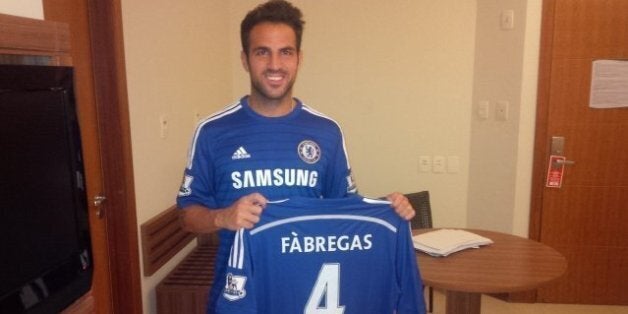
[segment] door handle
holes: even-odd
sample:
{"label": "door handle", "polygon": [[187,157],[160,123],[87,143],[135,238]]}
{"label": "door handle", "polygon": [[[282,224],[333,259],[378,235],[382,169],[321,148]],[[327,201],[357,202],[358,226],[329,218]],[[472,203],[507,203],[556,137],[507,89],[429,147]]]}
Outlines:
{"label": "door handle", "polygon": [[96,196],[95,196],[93,200],[93,204],[98,207],[107,199],[106,196],[98,195]]}
{"label": "door handle", "polygon": [[561,188],[563,179],[564,171],[565,166],[570,166],[575,164],[575,161],[566,159],[564,150],[565,144],[565,138],[562,136],[552,136],[551,141],[548,172],[547,173],[546,182],[545,186],[552,188]]}
{"label": "door handle", "polygon": [[575,163],[575,161],[569,160],[557,159],[559,160],[555,160],[554,163],[560,165],[574,165]]}
{"label": "door handle", "polygon": [[99,218],[103,218],[104,214],[104,210],[101,205],[107,200],[106,196],[100,195],[98,195],[93,198],[93,205],[97,207],[96,212],[97,217]]}
{"label": "door handle", "polygon": [[[565,138],[562,136],[553,136],[551,140],[551,155],[558,156],[564,156],[564,151]],[[554,160],[553,162],[554,164],[559,166],[568,165],[574,165],[576,161],[568,160],[564,159],[564,157],[563,158]]]}

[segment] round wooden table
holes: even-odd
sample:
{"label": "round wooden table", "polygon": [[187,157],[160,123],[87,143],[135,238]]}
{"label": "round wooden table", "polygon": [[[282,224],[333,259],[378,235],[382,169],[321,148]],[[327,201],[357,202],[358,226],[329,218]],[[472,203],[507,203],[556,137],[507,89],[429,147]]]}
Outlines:
{"label": "round wooden table", "polygon": [[[446,313],[480,314],[481,306],[481,293],[506,293],[532,290],[557,279],[566,272],[567,264],[566,259],[559,252],[548,246],[532,240],[513,235],[497,232],[472,229],[463,229],[491,239],[495,243],[475,249],[469,249],[454,253],[446,257],[433,257],[427,254],[417,251],[418,262],[423,282],[426,286],[443,289],[446,293]],[[432,231],[437,229],[418,229],[413,231],[414,235]]]}

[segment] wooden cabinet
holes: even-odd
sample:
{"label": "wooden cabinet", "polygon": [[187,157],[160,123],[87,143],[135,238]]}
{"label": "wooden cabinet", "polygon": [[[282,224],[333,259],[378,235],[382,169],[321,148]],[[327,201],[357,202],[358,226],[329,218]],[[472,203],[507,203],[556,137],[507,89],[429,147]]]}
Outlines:
{"label": "wooden cabinet", "polygon": [[[0,61],[6,63],[24,62],[28,63],[73,66],[75,70],[75,90],[82,141],[89,205],[89,217],[94,269],[91,291],[70,308],[67,313],[142,313],[142,300],[140,278],[132,160],[131,154],[128,109],[119,1],[61,0],[43,0],[45,20],[32,19],[0,14]],[[100,195],[107,195],[107,201],[97,206],[93,200]]]}

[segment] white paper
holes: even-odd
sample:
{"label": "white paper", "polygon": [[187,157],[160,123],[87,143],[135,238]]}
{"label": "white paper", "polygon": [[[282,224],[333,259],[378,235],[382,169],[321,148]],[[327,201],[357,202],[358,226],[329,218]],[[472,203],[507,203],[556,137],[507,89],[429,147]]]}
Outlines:
{"label": "white paper", "polygon": [[628,107],[628,60],[594,60],[592,68],[592,73],[590,99],[589,106],[592,108],[611,108]]}
{"label": "white paper", "polygon": [[413,236],[413,244],[416,249],[424,252],[433,256],[445,256],[458,251],[470,248],[476,248],[482,245],[487,245],[493,243],[493,241],[487,238],[464,230],[448,229],[440,229],[433,231],[427,232],[419,235]]}

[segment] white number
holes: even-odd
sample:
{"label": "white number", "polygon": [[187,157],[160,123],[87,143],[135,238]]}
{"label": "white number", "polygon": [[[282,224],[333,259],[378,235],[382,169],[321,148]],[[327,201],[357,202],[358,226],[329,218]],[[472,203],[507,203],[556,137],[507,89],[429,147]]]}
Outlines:
{"label": "white number", "polygon": [[[320,270],[315,284],[311,292],[307,303],[304,310],[304,314],[340,314],[344,313],[344,306],[339,306],[340,264],[323,264]],[[324,297],[324,307],[319,307]]]}

